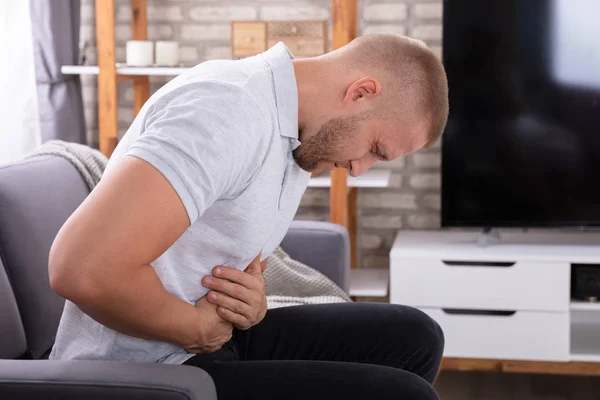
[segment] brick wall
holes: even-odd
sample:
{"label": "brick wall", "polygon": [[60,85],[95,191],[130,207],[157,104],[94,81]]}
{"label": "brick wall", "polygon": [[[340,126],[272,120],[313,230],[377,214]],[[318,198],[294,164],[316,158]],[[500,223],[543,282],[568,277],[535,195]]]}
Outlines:
{"label": "brick wall", "polygon": [[[210,59],[230,57],[230,19],[330,19],[331,0],[219,0],[148,0],[149,40],[177,40],[180,44],[180,56],[183,63],[195,63]],[[439,145],[427,151],[388,163],[379,163],[376,167],[393,169],[391,187],[386,189],[359,189],[359,267],[384,267],[388,265],[388,254],[397,229],[434,229],[439,227],[440,189],[440,152]],[[359,4],[359,33],[390,32],[412,36],[423,40],[439,55],[441,51],[441,0],[361,0]],[[296,218],[328,220],[328,189],[308,189]],[[117,62],[125,61],[125,43],[130,37],[130,17],[129,0],[116,0],[116,15]],[[96,81],[94,77],[85,77],[83,81],[86,119],[90,144],[97,145]],[[133,94],[131,84],[121,83],[119,87],[119,121],[121,134],[125,131],[133,116],[132,107]],[[93,0],[82,0],[82,41],[89,40],[93,45],[95,33]],[[165,78],[153,77],[151,81],[153,91],[165,82]],[[88,64],[95,64],[95,48],[87,50]]]}

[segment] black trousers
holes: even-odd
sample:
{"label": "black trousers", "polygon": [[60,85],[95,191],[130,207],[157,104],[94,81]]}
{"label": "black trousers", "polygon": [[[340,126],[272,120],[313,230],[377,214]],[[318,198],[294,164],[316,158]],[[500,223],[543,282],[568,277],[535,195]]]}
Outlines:
{"label": "black trousers", "polygon": [[432,386],[440,365],[444,343],[443,334],[438,324],[423,313],[413,308],[395,305],[372,303],[344,303],[338,304],[296,306],[270,310],[261,323],[246,331],[235,330],[232,340],[215,353],[194,356],[184,364],[202,367],[211,375],[215,383],[219,400],[257,399],[262,400],[280,399],[293,400],[343,399],[348,400],[382,399],[422,400],[439,399]]}

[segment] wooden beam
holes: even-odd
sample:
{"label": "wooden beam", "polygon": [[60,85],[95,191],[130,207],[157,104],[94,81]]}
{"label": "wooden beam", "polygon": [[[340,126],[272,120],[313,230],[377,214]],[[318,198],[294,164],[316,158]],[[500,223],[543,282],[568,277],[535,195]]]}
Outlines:
{"label": "wooden beam", "polygon": [[146,0],[131,0],[131,18],[132,40],[147,40],[147,4]]}
{"label": "wooden beam", "polygon": [[125,82],[133,82],[137,76],[135,75],[117,75],[117,81],[118,83]]}
{"label": "wooden beam", "polygon": [[[330,202],[330,222],[341,225],[348,228],[348,210],[347,187],[347,178],[345,169],[335,168],[331,173]],[[350,250],[354,252],[355,248]]]}
{"label": "wooden beam", "polygon": [[332,0],[332,46],[333,50],[340,48],[349,43],[357,37],[357,15],[358,7],[357,0]]}
{"label": "wooden beam", "polygon": [[[340,48],[352,41],[356,37],[357,29],[357,0],[332,0],[332,7],[331,5],[333,31],[332,36],[332,46],[333,50]],[[331,174],[330,205],[330,221],[343,226],[348,227],[348,196],[347,177],[345,169],[334,169]],[[357,250],[353,247],[352,254]]]}
{"label": "wooden beam", "polygon": [[134,117],[137,115],[150,96],[150,91],[149,76],[135,76],[133,79],[133,88],[134,94],[133,105]]}
{"label": "wooden beam", "polygon": [[[147,40],[147,7],[146,0],[131,0],[131,18],[132,40]],[[137,76],[133,78],[134,104],[134,116],[136,116],[150,96],[150,91],[149,76]]]}
{"label": "wooden beam", "polygon": [[441,371],[481,371],[496,372],[519,373],[536,374],[594,376],[600,376],[600,362],[557,362],[514,360],[470,359],[454,358],[444,358],[442,362]]}
{"label": "wooden beam", "polygon": [[115,9],[113,0],[96,2],[96,26],[97,54],[99,70],[98,78],[97,82],[98,86],[98,114],[99,144],[100,150],[105,156],[110,157],[114,149],[118,136],[117,99],[117,86],[115,46]]}
{"label": "wooden beam", "polygon": [[351,253],[351,268],[357,268],[357,232],[358,228],[357,224],[358,214],[358,191],[356,187],[352,187],[354,188],[350,188],[348,195],[348,205],[347,203],[348,211],[348,220],[347,220],[350,243]]}

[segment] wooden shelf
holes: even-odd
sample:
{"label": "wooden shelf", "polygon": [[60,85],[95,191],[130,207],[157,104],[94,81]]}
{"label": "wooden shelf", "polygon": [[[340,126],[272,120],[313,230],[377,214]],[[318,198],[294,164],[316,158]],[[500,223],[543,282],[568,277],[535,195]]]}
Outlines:
{"label": "wooden shelf", "polygon": [[117,66],[116,70],[118,75],[130,75],[153,76],[176,76],[190,69],[190,67],[144,67],[122,66]]}
{"label": "wooden shelf", "polygon": [[100,70],[99,66],[85,66],[71,65],[61,66],[61,73],[68,75],[98,75]]}
{"label": "wooden shelf", "polygon": [[[347,187],[366,188],[385,188],[389,186],[391,171],[389,170],[376,169],[374,170],[369,170],[357,177],[348,176],[347,181]],[[328,174],[324,176],[312,177],[309,183],[309,187],[318,188],[326,188],[331,187],[331,178]]]}
{"label": "wooden shelf", "polygon": [[[71,75],[96,75],[98,92],[98,129],[99,149],[106,157],[110,157],[118,143],[118,82],[129,79],[133,84],[133,109],[135,117],[150,96],[150,87],[149,76],[177,76],[192,67],[132,67],[118,63],[116,59],[115,12],[116,0],[96,2],[95,17],[97,48],[97,66],[66,65],[61,67],[61,73]],[[352,248],[352,266],[356,264],[356,247],[357,187],[388,187],[389,177],[368,180],[363,177],[348,189],[346,170],[335,168],[330,177],[311,180],[311,187],[330,187],[330,221],[349,229]],[[358,0],[331,0],[332,49],[337,49],[347,44],[357,37]],[[131,40],[147,40],[147,0],[129,0],[130,6]],[[305,41],[296,39],[290,42],[292,53],[299,57],[308,56]],[[315,37],[322,38],[323,48],[319,53],[327,52],[328,36],[327,21],[317,21],[323,29],[321,33],[315,32]],[[252,37],[237,42],[232,31],[232,49],[256,42]],[[268,32],[260,29],[251,34],[268,44]],[[256,54],[256,49],[250,46],[249,53],[239,56],[251,56]],[[246,21],[245,24],[255,26],[262,21]],[[291,31],[292,34],[305,35],[302,31]],[[276,24],[284,24],[287,22],[278,20]],[[309,21],[302,20],[303,25]]]}
{"label": "wooden shelf", "polygon": [[350,273],[350,282],[349,295],[353,297],[387,297],[389,285],[389,269],[365,269],[353,268]]}
{"label": "wooden shelf", "polygon": [[[594,309],[588,308],[585,309],[581,308],[571,309],[570,316],[570,361],[600,362],[600,312],[600,307],[596,304],[587,304],[590,306],[595,305]],[[582,306],[585,304],[581,304],[577,306]]]}
{"label": "wooden shelf", "polygon": [[[190,69],[192,67],[138,67],[122,65],[116,65],[116,75],[143,76],[176,76]],[[99,75],[99,66],[87,66],[67,65],[61,67],[61,71],[63,74],[78,75]]]}

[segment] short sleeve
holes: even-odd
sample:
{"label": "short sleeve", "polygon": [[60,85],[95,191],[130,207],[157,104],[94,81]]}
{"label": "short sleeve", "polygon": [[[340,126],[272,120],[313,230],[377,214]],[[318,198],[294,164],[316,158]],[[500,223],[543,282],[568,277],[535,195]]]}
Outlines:
{"label": "short sleeve", "polygon": [[216,200],[233,196],[242,191],[261,164],[260,148],[265,148],[266,132],[264,119],[251,99],[239,88],[217,83],[193,83],[176,89],[156,101],[149,109],[140,135],[125,154],[140,158],[151,164],[164,175],[181,199],[192,225]]}

